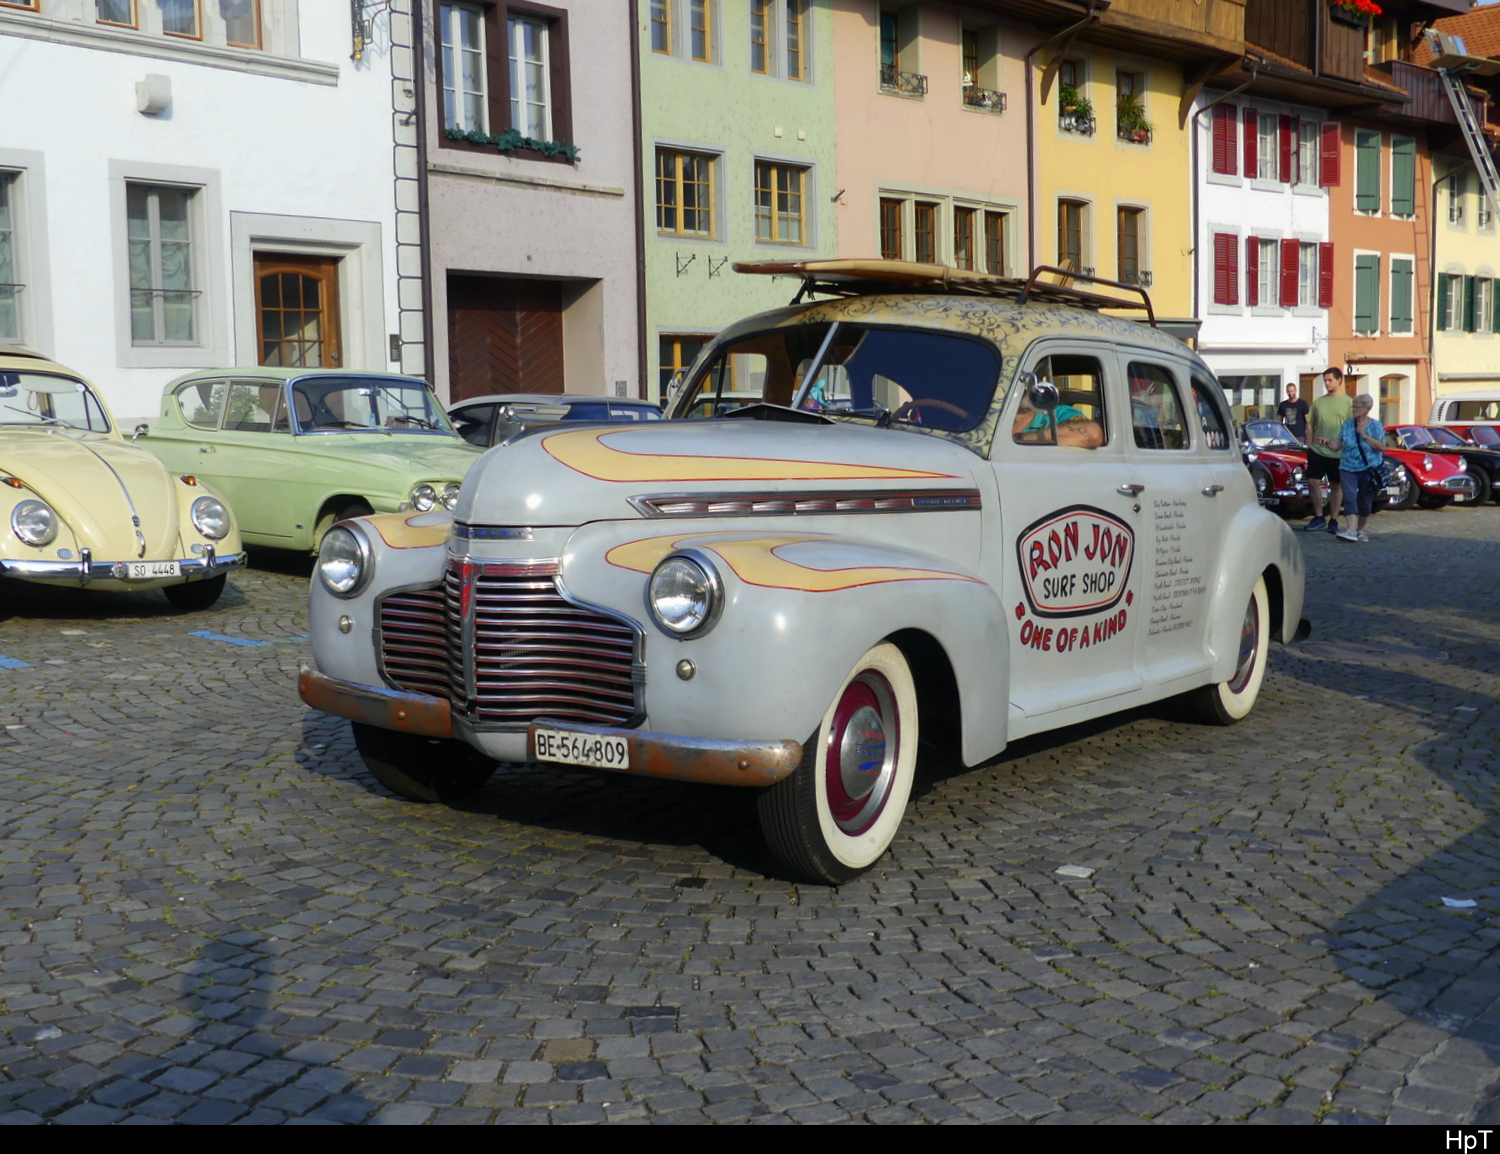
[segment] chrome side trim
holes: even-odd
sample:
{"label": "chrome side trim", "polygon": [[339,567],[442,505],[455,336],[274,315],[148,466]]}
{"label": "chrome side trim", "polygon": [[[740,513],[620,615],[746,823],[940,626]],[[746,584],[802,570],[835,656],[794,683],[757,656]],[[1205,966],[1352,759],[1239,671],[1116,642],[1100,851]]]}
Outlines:
{"label": "chrome side trim", "polygon": [[758,491],[719,493],[681,493],[645,494],[629,497],[628,501],[638,512],[649,518],[739,516],[786,516],[832,514],[874,514],[952,511],[979,511],[982,507],[981,493],[976,489],[890,489],[882,490]]}

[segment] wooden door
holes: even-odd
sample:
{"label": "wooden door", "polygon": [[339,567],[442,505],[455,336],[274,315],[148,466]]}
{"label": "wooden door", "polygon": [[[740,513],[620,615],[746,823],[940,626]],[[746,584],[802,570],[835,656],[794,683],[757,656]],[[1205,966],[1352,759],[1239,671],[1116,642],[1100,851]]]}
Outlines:
{"label": "wooden door", "polygon": [[493,393],[561,393],[564,388],[564,366],[561,283],[513,278],[451,276],[448,281],[450,398],[456,400]]}
{"label": "wooden door", "polygon": [[257,252],[254,259],[256,294],[257,355],[261,365],[289,367],[341,367],[342,360],[337,258]]}

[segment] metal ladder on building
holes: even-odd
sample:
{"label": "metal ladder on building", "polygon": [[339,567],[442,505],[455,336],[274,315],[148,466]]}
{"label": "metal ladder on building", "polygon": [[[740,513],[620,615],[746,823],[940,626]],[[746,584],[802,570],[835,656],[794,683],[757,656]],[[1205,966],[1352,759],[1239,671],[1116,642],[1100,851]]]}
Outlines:
{"label": "metal ladder on building", "polygon": [[1463,76],[1468,73],[1492,70],[1495,62],[1482,58],[1469,57],[1461,38],[1428,29],[1427,35],[1434,58],[1432,66],[1438,73],[1477,171],[1482,189],[1488,200],[1493,217],[1500,219],[1500,177],[1463,84]]}

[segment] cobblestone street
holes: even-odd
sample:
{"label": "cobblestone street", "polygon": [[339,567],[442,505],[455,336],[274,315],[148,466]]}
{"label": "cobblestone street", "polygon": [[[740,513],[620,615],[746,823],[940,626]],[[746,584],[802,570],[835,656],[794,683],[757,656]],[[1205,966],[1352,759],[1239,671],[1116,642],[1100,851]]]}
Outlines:
{"label": "cobblestone street", "polygon": [[928,767],[892,853],[862,880],[834,891],[766,878],[749,794],[555,769],[506,769],[463,808],[422,806],[391,797],[362,769],[345,722],[305,710],[294,689],[305,640],[306,561],[272,557],[237,575],[214,611],[180,615],[161,598],[2,588],[0,621],[0,1122],[917,1122],[1498,1122],[1500,1085],[1500,789],[1500,612],[1495,599],[1500,507],[1378,515],[1365,547],[1307,533],[1309,643],[1274,653],[1258,709],[1234,729],[1182,725],[1164,706],[1029,741],[973,772]]}

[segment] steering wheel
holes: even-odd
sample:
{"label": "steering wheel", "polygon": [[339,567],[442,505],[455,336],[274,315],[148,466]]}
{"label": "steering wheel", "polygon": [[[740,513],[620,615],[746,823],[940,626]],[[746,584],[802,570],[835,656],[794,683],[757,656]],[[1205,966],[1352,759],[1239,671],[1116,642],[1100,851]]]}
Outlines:
{"label": "steering wheel", "polygon": [[936,398],[928,398],[920,401],[911,401],[903,403],[894,413],[891,419],[892,423],[903,422],[919,425],[923,424],[921,410],[925,408],[951,413],[963,421],[969,420],[969,413],[955,404]]}

